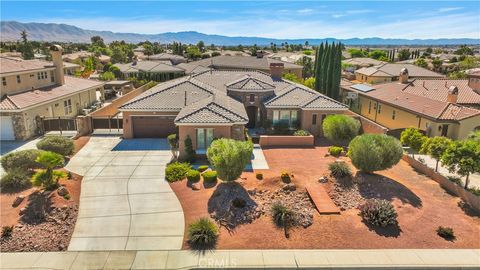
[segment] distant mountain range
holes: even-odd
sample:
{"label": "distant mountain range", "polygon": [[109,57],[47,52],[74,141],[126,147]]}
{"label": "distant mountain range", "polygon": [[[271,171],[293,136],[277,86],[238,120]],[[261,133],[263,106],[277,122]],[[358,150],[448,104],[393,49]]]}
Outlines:
{"label": "distant mountain range", "polygon": [[330,42],[339,41],[347,45],[454,45],[461,44],[476,45],[480,44],[480,39],[459,38],[451,39],[385,39],[376,37],[368,38],[359,38],[341,39],[329,38],[307,39],[278,39],[258,37],[233,37],[218,35],[213,35],[205,34],[193,31],[181,32],[171,32],[155,34],[120,33],[108,31],[101,31],[87,30],[74,26],[65,24],[45,23],[24,23],[13,21],[1,21],[1,27],[0,32],[2,41],[15,41],[19,39],[21,31],[26,30],[30,40],[45,41],[70,42],[90,42],[90,37],[97,35],[102,37],[107,43],[116,40],[123,40],[127,42],[137,43],[147,40],[153,42],[170,43],[175,41],[190,44],[194,44],[201,40],[206,44],[224,45],[229,46],[242,44],[243,45],[268,45],[272,43],[280,44],[284,42],[291,44],[304,44],[306,40],[312,45],[316,45],[326,41]]}

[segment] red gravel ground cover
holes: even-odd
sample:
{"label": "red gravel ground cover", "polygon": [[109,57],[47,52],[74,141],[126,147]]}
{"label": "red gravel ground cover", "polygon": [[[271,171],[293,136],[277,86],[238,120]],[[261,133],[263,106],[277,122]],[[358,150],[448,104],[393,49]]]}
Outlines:
{"label": "red gravel ground cover", "polygon": [[[460,199],[450,195],[432,180],[416,172],[403,160],[393,168],[370,175],[361,175],[362,181],[373,186],[372,190],[362,191],[392,201],[398,213],[398,227],[383,229],[370,228],[363,223],[357,209],[342,211],[341,215],[320,215],[315,211],[313,225],[305,229],[301,227],[292,230],[289,240],[285,238],[283,230],[274,226],[269,215],[264,215],[250,224],[240,225],[232,232],[228,232],[225,228],[221,228],[217,249],[338,249],[411,248],[480,248],[480,217],[464,212],[459,205]],[[297,190],[303,190],[306,185],[319,185],[318,180],[321,176],[328,175],[328,164],[334,161],[334,157],[325,157],[329,147],[318,146],[314,148],[279,148],[265,149],[264,153],[270,168],[269,170],[258,170],[264,174],[264,180],[256,180],[254,172],[246,172],[238,182],[248,190],[253,188],[271,190],[276,190],[282,186],[280,171],[286,170],[295,175],[293,182],[297,185]],[[182,204],[185,215],[186,226],[198,218],[209,216],[207,204],[216,187],[205,188],[202,184],[199,192],[187,187],[187,181],[183,181],[170,184]],[[437,235],[436,230],[439,225],[453,227],[457,240],[447,241]],[[327,183],[325,187],[330,190],[332,183]],[[188,245],[185,240],[183,248],[188,249]],[[342,158],[350,164],[348,158]]]}
{"label": "red gravel ground cover", "polygon": [[[63,178],[59,180],[60,185],[66,186],[71,198],[68,200],[57,194],[56,190],[45,196],[41,195],[42,189],[34,187],[12,193],[0,193],[0,202],[1,206],[0,221],[0,227],[7,226],[14,226],[13,236],[8,239],[2,239],[0,243],[2,251],[51,251],[66,250],[74,228],[78,209],[82,176],[72,173],[72,179]],[[20,210],[25,207],[39,204],[43,200],[48,205],[50,218],[39,223],[23,220],[27,217],[20,215]],[[78,152],[88,141],[90,137],[80,137],[74,141],[74,153]],[[18,195],[24,195],[25,198],[21,204],[16,207],[12,207],[12,203]],[[66,169],[61,170],[68,172]]]}

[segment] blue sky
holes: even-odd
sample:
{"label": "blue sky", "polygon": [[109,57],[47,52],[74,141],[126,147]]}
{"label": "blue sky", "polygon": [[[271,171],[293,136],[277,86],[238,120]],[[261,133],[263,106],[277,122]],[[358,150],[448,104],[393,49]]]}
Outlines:
{"label": "blue sky", "polygon": [[11,2],[1,0],[1,20],[14,20],[22,22],[46,22],[71,24],[85,29],[152,34],[165,32],[196,31],[209,34],[216,34],[232,36],[255,36],[279,38],[316,38],[333,37],[337,38],[370,37],[397,38],[480,38],[480,1],[438,1],[412,2],[376,1],[372,2],[360,1],[349,2],[345,1],[336,2],[332,1],[312,2],[280,1],[269,2],[257,1],[217,1],[213,2],[195,1],[168,2],[152,1],[146,2],[114,1],[85,1],[81,2],[69,1],[46,2],[42,1],[27,2],[23,1]]}

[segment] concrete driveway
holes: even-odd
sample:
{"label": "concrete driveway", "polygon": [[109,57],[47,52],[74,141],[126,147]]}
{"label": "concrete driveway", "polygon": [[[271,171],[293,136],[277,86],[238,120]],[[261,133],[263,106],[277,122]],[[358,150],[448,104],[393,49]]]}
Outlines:
{"label": "concrete driveway", "polygon": [[179,201],[164,178],[165,164],[170,161],[171,155],[166,139],[139,139],[123,140],[117,137],[92,137],[85,147],[73,157],[66,167],[70,171],[83,175],[79,214],[73,235],[68,249],[73,251],[98,250],[180,250],[182,245],[184,229],[184,215]]}

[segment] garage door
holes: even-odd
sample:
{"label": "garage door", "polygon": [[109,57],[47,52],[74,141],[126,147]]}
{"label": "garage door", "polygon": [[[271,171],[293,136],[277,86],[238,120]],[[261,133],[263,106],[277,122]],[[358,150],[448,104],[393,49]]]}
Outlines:
{"label": "garage door", "polygon": [[15,139],[12,120],[10,116],[0,116],[0,140],[15,140]]}
{"label": "garage door", "polygon": [[175,116],[137,116],[133,117],[132,116],[133,134],[134,138],[157,138],[166,137],[171,134],[176,132],[176,128],[174,122]]}

